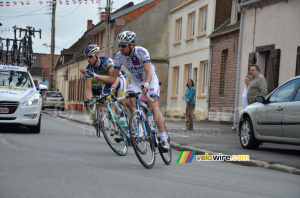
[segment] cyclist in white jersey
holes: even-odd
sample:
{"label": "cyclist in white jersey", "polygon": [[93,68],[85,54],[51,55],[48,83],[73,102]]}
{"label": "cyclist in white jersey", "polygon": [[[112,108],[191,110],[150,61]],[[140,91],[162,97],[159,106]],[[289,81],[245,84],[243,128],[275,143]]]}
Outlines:
{"label": "cyclist in white jersey", "polygon": [[[150,60],[150,56],[148,52],[145,48],[139,46],[135,46],[136,36],[134,32],[129,31],[125,31],[120,33],[117,37],[117,41],[120,51],[116,54],[114,62],[114,70],[110,74],[110,76],[96,75],[96,78],[106,83],[113,83],[117,77],[122,65],[123,65],[128,69],[131,74],[131,83],[126,92],[141,92],[145,93],[149,92],[150,97],[155,101],[148,101],[148,104],[154,116],[155,122],[159,131],[163,147],[168,150],[170,147],[166,139],[164,127],[164,119],[162,114],[159,108],[158,102],[159,98],[159,83],[158,78],[155,72],[155,68]],[[129,99],[126,102],[126,106],[133,112],[133,106]],[[141,89],[142,84],[145,88]]]}

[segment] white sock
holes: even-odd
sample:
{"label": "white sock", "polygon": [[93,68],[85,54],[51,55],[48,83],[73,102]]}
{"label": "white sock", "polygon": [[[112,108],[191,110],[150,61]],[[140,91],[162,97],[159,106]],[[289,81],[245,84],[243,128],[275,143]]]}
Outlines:
{"label": "white sock", "polygon": [[164,141],[166,141],[166,137],[165,132],[161,132],[163,133],[159,133],[161,138],[162,143]]}

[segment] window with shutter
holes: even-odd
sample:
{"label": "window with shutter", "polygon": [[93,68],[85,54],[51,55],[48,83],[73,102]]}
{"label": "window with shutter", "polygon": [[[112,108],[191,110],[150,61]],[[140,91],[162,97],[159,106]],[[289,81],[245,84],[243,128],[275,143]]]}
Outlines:
{"label": "window with shutter", "polygon": [[256,55],[254,51],[253,53],[249,53],[248,64],[248,74],[250,74],[250,73],[249,70],[250,72],[250,67],[254,64],[256,64]]}
{"label": "window with shutter", "polygon": [[296,76],[300,75],[300,46],[298,47],[297,48],[297,54],[296,67],[295,76]]}
{"label": "window with shutter", "polygon": [[270,59],[271,67],[268,71],[268,77],[267,81],[268,87],[268,93],[269,93],[274,90],[274,89],[278,87],[279,74],[280,56],[280,49],[275,49],[270,51]]}

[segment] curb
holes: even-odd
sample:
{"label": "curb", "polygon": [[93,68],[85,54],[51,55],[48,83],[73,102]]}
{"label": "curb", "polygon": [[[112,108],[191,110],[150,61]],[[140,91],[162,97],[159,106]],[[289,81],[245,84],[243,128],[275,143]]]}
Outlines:
{"label": "curb", "polygon": [[[289,173],[297,175],[300,175],[300,169],[293,167],[280,164],[270,164],[267,162],[256,160],[252,160],[248,161],[222,161],[220,162],[224,162],[246,166],[258,167],[268,169]],[[175,142],[170,142],[171,147],[179,151],[195,151],[195,154],[200,155],[205,155],[206,153],[209,155],[218,155],[219,153],[211,151],[204,149],[197,148],[190,146],[185,145],[181,145]],[[46,112],[42,112],[44,113],[52,116],[57,117],[75,122],[86,125],[92,126],[93,125],[89,122],[82,121],[70,118],[65,117],[60,115],[53,114]]]}

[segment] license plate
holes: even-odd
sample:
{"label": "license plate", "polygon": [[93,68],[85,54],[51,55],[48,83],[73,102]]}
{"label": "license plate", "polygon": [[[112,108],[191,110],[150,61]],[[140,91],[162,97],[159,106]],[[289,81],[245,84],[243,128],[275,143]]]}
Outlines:
{"label": "license plate", "polygon": [[5,114],[9,113],[9,108],[0,108],[0,113]]}
{"label": "license plate", "polygon": [[50,101],[59,101],[57,100],[51,99],[53,100]]}

